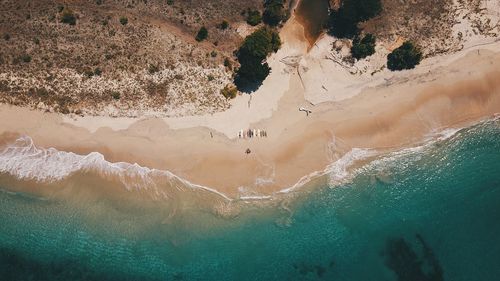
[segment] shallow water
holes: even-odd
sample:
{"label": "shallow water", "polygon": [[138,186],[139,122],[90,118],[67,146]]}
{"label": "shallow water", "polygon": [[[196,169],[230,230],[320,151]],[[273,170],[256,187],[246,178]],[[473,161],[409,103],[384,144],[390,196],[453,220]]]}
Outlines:
{"label": "shallow water", "polygon": [[310,44],[313,45],[323,31],[324,27],[327,22],[328,18],[329,6],[329,0],[300,0],[297,6],[295,14],[305,29],[306,37]]}
{"label": "shallow water", "polygon": [[[360,168],[351,182],[333,188],[325,185],[300,193],[294,198],[277,198],[270,204],[235,203],[238,210],[233,217],[220,217],[204,206],[144,198],[139,201],[129,197],[111,198],[95,191],[107,189],[107,181],[85,181],[77,176],[43,189],[54,189],[53,194],[44,191],[43,196],[29,196],[22,193],[0,192],[0,275],[6,280],[420,280],[495,280],[500,274],[500,203],[500,121],[489,121],[460,131],[449,138],[420,147],[390,154]],[[1,175],[0,183],[5,191],[14,184],[8,175]],[[81,191],[87,189],[100,196],[93,196]],[[17,180],[16,185],[24,185],[23,181]],[[73,196],[59,196],[66,193]]]}

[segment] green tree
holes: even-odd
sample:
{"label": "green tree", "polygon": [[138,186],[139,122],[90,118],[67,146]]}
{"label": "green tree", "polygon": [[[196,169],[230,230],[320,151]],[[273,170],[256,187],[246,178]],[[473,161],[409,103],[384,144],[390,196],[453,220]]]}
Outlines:
{"label": "green tree", "polygon": [[221,90],[221,94],[227,99],[232,99],[236,97],[238,91],[237,88],[231,85],[227,85]]}
{"label": "green tree", "polygon": [[360,22],[365,21],[379,14],[382,10],[381,0],[342,0],[339,9],[330,11],[328,26],[328,32],[333,35],[339,38],[351,38],[355,36],[359,33],[358,24]]}
{"label": "green tree", "polygon": [[359,60],[375,53],[375,43],[376,39],[374,35],[367,33],[361,40],[359,36],[354,37],[353,44],[351,48],[351,53],[353,57]]}
{"label": "green tree", "polygon": [[255,26],[261,23],[262,19],[262,17],[259,11],[255,10],[249,10],[247,16],[246,21],[249,25],[254,26]]}
{"label": "green tree", "polygon": [[195,38],[196,40],[196,41],[200,42],[204,40],[208,37],[208,29],[207,31],[206,27],[202,26],[198,32]]}
{"label": "green tree", "polygon": [[76,17],[73,12],[73,11],[68,8],[63,8],[61,16],[61,22],[67,24],[72,25],[76,25]]}
{"label": "green tree", "polygon": [[269,54],[278,50],[281,45],[281,41],[277,32],[269,27],[264,27],[259,29],[247,37],[239,49],[237,55],[240,66],[236,73],[235,80],[235,85],[242,91],[250,91],[256,89],[268,75],[270,72],[270,67],[265,61],[265,60]]}
{"label": "green tree", "polygon": [[119,20],[122,25],[127,25],[128,23],[128,18],[123,16],[119,18]]}
{"label": "green tree", "polygon": [[389,69],[393,71],[397,70],[410,69],[414,68],[415,66],[419,64],[422,58],[422,54],[419,48],[409,41],[406,41],[398,48],[394,50],[387,57],[387,65]]}
{"label": "green tree", "polygon": [[228,28],[229,28],[229,24],[227,20],[223,20],[219,26],[220,29],[224,30]]}
{"label": "green tree", "polygon": [[283,0],[267,0],[264,5],[263,22],[271,26],[277,26],[278,24],[286,19],[287,15],[286,9],[284,8],[284,4]]}

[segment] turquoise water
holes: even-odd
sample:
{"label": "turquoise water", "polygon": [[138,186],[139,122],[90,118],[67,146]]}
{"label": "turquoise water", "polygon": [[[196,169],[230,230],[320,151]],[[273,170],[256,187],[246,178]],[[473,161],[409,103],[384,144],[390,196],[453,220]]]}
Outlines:
{"label": "turquoise water", "polygon": [[3,280],[420,280],[497,280],[500,272],[500,122],[490,121],[461,131],[450,138],[417,149],[380,159],[362,168],[350,183],[333,188],[323,186],[300,196],[268,207],[247,206],[234,218],[221,218],[201,209],[188,208],[169,217],[160,202],[143,207],[101,199],[72,204],[54,199],[45,199],[0,191],[0,275]]}

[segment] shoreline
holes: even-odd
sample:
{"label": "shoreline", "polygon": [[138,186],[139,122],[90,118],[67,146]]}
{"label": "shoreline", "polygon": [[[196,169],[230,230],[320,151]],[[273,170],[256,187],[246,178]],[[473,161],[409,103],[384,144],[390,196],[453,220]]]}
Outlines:
{"label": "shoreline", "polygon": [[[297,184],[305,176],[322,171],[354,148],[369,149],[394,149],[407,147],[423,141],[428,135],[445,128],[465,126],[500,113],[500,105],[500,67],[494,64],[500,60],[500,53],[491,51],[499,42],[476,49],[425,60],[414,70],[395,73],[382,72],[367,83],[339,87],[347,91],[342,99],[327,98],[322,102],[313,105],[307,97],[301,70],[292,65],[294,56],[309,58],[303,29],[293,16],[282,31],[284,47],[269,59],[273,72],[255,94],[237,97],[233,102],[233,107],[227,111],[213,115],[164,119],[153,117],[130,119],[103,117],[85,117],[75,120],[59,114],[42,112],[6,105],[0,105],[0,142],[15,135],[27,135],[40,147],[72,152],[82,155],[98,152],[105,156],[106,161],[136,163],[143,167],[168,171],[180,178],[201,186],[209,187],[231,198],[252,198],[258,196],[268,196]],[[237,131],[248,128],[265,129],[269,138],[237,139]],[[331,70],[323,76],[341,77],[345,74]],[[307,107],[314,112],[309,116],[299,111],[298,107]],[[291,64],[282,63],[292,57]],[[245,154],[247,148],[253,152]]]}

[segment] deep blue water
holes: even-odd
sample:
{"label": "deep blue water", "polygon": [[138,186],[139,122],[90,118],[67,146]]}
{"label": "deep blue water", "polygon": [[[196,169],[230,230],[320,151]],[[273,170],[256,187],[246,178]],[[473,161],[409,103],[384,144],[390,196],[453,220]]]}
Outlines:
{"label": "deep blue water", "polygon": [[365,166],[350,183],[333,188],[322,186],[289,202],[287,207],[249,207],[233,218],[220,218],[202,210],[188,209],[167,220],[160,204],[142,208],[130,208],[101,199],[78,207],[53,199],[43,200],[25,195],[0,192],[0,276],[2,280],[351,280],[408,280],[412,281],[439,280],[498,280],[500,275],[500,125],[498,121],[491,121],[461,131],[450,138],[428,146],[418,151],[404,153]]}

